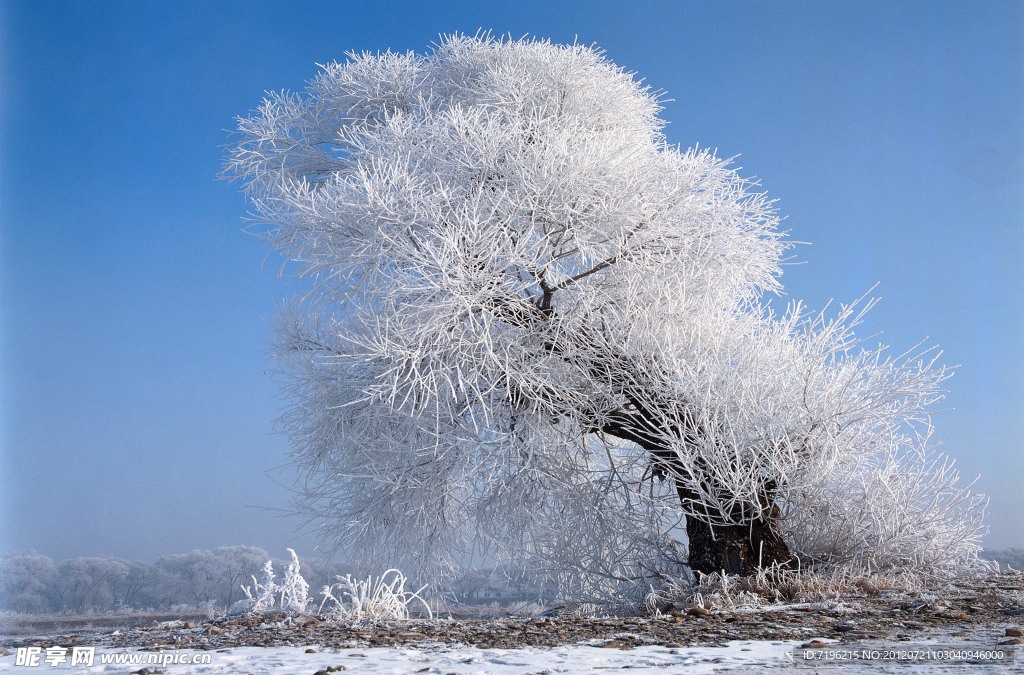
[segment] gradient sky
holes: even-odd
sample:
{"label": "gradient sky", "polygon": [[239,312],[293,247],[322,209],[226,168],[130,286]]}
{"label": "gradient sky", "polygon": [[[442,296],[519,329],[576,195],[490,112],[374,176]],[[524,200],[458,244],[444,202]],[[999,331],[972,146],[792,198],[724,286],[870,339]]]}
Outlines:
{"label": "gradient sky", "polygon": [[1016,2],[572,2],[60,2],[3,0],[0,11],[0,555],[30,549],[58,558],[104,554],[143,559],[225,544],[257,544],[282,557],[286,545],[312,556],[315,540],[294,531],[302,522],[279,515],[288,502],[287,442],[273,431],[281,407],[268,353],[274,308],[290,291],[261,242],[241,231],[246,207],[236,186],[215,180],[235,117],[255,108],[265,90],[301,89],[319,64],[342,58],[347,50],[425,50],[441,33],[490,31],[599,44],[614,61],[667,92],[668,137],[675,143],[716,147],[776,197],[792,239],[807,242],[783,278],[788,299],[804,299],[813,307],[858,298],[877,282],[881,303],[861,330],[903,351],[923,339],[942,345],[945,363],[961,366],[948,385],[947,410],[936,416],[937,435],[969,481],[991,496],[990,547],[1024,546],[1024,34],[1024,3]]}

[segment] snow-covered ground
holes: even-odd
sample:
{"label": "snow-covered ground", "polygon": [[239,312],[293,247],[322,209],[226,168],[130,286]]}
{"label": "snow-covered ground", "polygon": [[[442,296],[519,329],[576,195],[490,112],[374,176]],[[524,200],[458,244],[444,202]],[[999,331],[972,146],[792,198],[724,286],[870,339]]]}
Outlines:
{"label": "snow-covered ground", "polygon": [[[1024,664],[1008,663],[988,666],[980,664],[865,662],[854,663],[828,662],[801,662],[796,641],[732,641],[721,645],[680,648],[648,646],[625,650],[578,645],[547,648],[483,649],[464,647],[439,647],[435,650],[408,648],[318,649],[311,654],[308,647],[239,647],[209,652],[186,650],[161,653],[165,659],[176,658],[177,664],[150,663],[151,672],[174,673],[247,673],[258,674],[334,672],[406,674],[411,673],[504,675],[534,673],[597,673],[627,670],[631,673],[707,673],[728,671],[748,673],[817,672],[923,673],[944,672],[1024,672]],[[0,672],[137,673],[148,665],[144,660],[121,664],[101,663],[104,659],[133,656],[144,659],[150,652],[96,648],[92,665],[71,665],[67,662],[54,666],[45,663],[45,651],[36,667],[17,666],[15,651],[0,658]],[[209,657],[208,664],[190,664],[193,658]]]}
{"label": "snow-covered ground", "polygon": [[[532,673],[577,673],[612,672],[626,668],[632,673],[669,673],[685,667],[687,673],[709,673],[731,668],[748,672],[757,667],[783,667],[792,664],[793,649],[798,642],[736,641],[717,647],[708,646],[683,648],[643,647],[627,650],[575,645],[549,648],[485,649],[461,647],[426,650],[408,648],[330,649],[307,654],[307,647],[240,647],[212,652],[185,650],[166,653],[178,657],[178,664],[154,666],[166,673],[311,673],[342,665],[347,673],[445,673],[498,675]],[[96,648],[93,666],[63,664],[50,667],[40,658],[40,665],[33,667],[17,666],[15,652],[0,658],[0,672],[132,673],[146,666],[144,662],[118,665],[100,663],[105,655],[143,655],[147,652]],[[182,662],[209,653],[210,664],[187,664]]]}

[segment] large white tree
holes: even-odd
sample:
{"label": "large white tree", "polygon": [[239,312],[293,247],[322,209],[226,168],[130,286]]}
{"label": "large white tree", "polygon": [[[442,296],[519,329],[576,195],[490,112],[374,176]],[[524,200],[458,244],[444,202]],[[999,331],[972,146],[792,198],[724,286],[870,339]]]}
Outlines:
{"label": "large white tree", "polygon": [[793,561],[940,571],[976,567],[984,500],[962,488],[951,464],[931,448],[928,413],[948,373],[924,353],[890,358],[884,348],[864,349],[850,333],[865,306],[812,316],[795,304],[781,317],[768,310],[767,295],[779,291],[780,262],[787,249],[772,202],[711,152],[667,145],[657,95],[591,47],[454,35],[426,54],[358,54],[323,67],[304,94],[272,93],[240,126],[240,138],[230,147],[226,172],[243,183],[263,232],[307,283],[279,324],[279,354],[294,404],[284,421],[304,476],[299,505],[322,521],[325,534],[347,550],[437,575],[485,549],[563,574],[563,590],[584,598],[642,588],[688,561],[694,570],[750,573],[760,565]]}

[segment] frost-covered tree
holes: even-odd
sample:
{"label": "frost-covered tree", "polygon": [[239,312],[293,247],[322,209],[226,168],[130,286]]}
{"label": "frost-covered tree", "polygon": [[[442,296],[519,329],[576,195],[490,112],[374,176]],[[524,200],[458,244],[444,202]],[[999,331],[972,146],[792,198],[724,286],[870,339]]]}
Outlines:
{"label": "frost-covered tree", "polygon": [[154,566],[158,576],[156,604],[166,606],[177,603],[198,606],[210,603],[227,608],[242,597],[241,586],[261,570],[270,556],[263,548],[247,546],[223,546],[213,550],[195,550],[186,554],[174,554],[157,559]]}
{"label": "frost-covered tree", "polygon": [[55,577],[55,590],[62,608],[78,611],[89,610],[108,610],[117,606],[122,590],[128,585],[129,567],[123,560],[110,556],[101,557],[79,557],[67,559],[57,566]]}
{"label": "frost-covered tree", "polygon": [[671,147],[663,135],[658,96],[591,47],[454,35],[427,54],[357,54],[323,67],[304,94],[274,93],[240,125],[240,139],[230,147],[225,173],[242,181],[262,230],[306,285],[279,325],[279,353],[295,405],[283,420],[304,476],[300,503],[351,556],[358,553],[438,574],[481,550],[495,550],[563,576],[559,587],[581,598],[642,588],[687,562],[694,570],[750,573],[760,565],[811,562],[950,571],[976,566],[983,501],[959,486],[952,466],[930,447],[928,410],[948,373],[925,352],[894,357],[860,345],[850,333],[866,306],[811,316],[797,303],[781,316],[769,311],[786,249],[772,201],[711,151]]}
{"label": "frost-covered tree", "polygon": [[40,613],[53,609],[53,587],[56,575],[56,568],[51,558],[31,552],[25,554],[13,555],[0,559],[0,608],[27,613]]}

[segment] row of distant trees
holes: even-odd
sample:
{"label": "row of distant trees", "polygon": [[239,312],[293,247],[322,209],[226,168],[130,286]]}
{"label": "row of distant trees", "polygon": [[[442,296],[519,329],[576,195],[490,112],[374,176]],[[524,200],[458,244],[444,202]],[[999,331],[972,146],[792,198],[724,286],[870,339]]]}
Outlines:
{"label": "row of distant trees", "polygon": [[152,563],[123,560],[112,556],[71,558],[56,564],[51,558],[33,553],[9,556],[0,560],[0,608],[19,612],[34,613],[72,611],[104,611],[120,609],[168,609],[185,607],[228,607],[244,597],[241,585],[251,583],[250,575],[258,575],[270,556],[262,548],[247,546],[229,546],[210,550],[165,556]]}
{"label": "row of distant trees", "polygon": [[1001,550],[985,551],[982,557],[999,563],[1001,571],[1006,571],[1011,568],[1020,571],[1024,570],[1024,549],[1015,547],[1005,549]]}
{"label": "row of distant trees", "polygon": [[[24,613],[77,612],[100,612],[116,610],[141,610],[228,609],[246,597],[241,587],[251,585],[253,575],[262,582],[265,563],[273,558],[264,549],[250,546],[226,546],[215,549],[165,556],[152,563],[125,560],[112,556],[71,558],[56,564],[51,558],[33,552],[0,558],[0,609]],[[447,598],[466,603],[504,602],[553,596],[556,591],[541,581],[522,575],[511,576],[494,569],[469,570],[451,581],[442,592]],[[342,573],[361,573],[338,561],[310,558],[301,560],[301,573],[314,595]],[[288,563],[274,559],[274,570],[280,575]]]}

